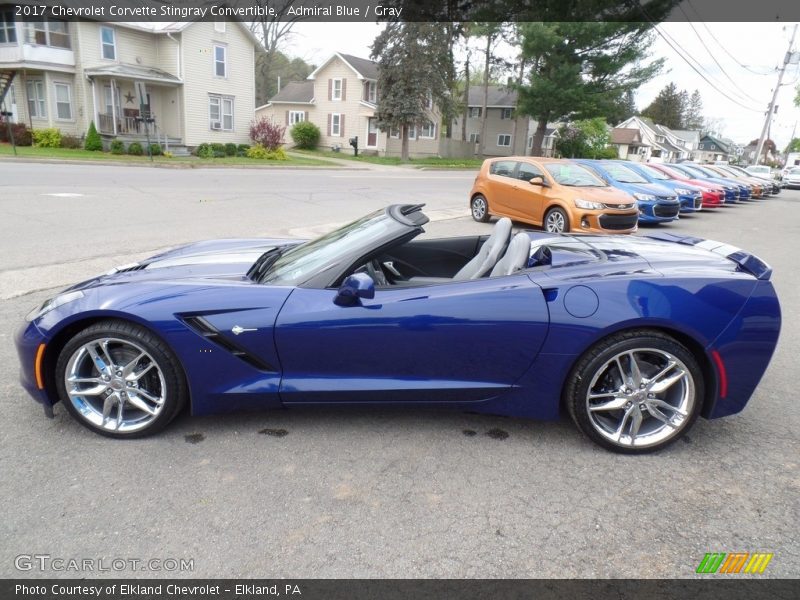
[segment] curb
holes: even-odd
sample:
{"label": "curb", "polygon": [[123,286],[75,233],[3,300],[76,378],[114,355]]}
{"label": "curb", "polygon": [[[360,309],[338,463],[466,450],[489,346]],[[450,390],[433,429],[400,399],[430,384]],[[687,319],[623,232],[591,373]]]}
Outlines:
{"label": "curb", "polygon": [[182,169],[235,169],[274,170],[278,169],[293,170],[351,170],[360,171],[371,170],[367,168],[343,166],[333,163],[329,165],[284,165],[274,164],[264,165],[256,164],[252,165],[242,164],[201,164],[157,162],[129,162],[121,160],[83,160],[28,157],[0,156],[0,162],[10,162],[51,164],[117,166],[147,168]]}

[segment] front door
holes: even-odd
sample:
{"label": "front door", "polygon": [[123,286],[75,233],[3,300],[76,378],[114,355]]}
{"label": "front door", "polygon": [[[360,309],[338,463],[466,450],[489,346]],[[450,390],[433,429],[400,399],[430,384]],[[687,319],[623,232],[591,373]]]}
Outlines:
{"label": "front door", "polygon": [[353,306],[340,306],[334,303],[337,290],[296,288],[282,308],[275,326],[275,341],[283,372],[280,390],[282,403],[434,402],[467,403],[491,399],[507,391],[530,366],[543,343],[548,327],[548,312],[541,289],[525,275],[511,276],[425,286],[377,289],[374,298]]}
{"label": "front door", "polygon": [[537,166],[524,162],[519,162],[516,172],[517,181],[510,194],[509,201],[512,215],[522,220],[540,225],[544,219],[542,214],[549,188],[543,186],[529,183],[534,176],[542,176],[546,181],[546,176]]}
{"label": "front door", "polygon": [[377,136],[378,134],[377,119],[373,117],[368,119],[367,147],[377,147]]}

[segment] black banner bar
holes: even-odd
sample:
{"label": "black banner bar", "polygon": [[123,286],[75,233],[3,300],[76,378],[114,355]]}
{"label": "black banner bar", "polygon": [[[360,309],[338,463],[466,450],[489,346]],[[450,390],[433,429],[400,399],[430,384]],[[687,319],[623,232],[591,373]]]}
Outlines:
{"label": "black banner bar", "polygon": [[145,600],[270,600],[274,598],[312,600],[451,600],[484,600],[491,599],[514,600],[717,600],[796,600],[800,595],[800,580],[787,580],[711,576],[690,580],[366,580],[230,580],[142,580],[120,579],[0,580],[0,597],[4,600]]}
{"label": "black banner bar", "polygon": [[[45,19],[90,20],[121,22],[252,21],[264,19],[281,21],[336,22],[386,22],[390,21],[443,22],[603,21],[627,21],[644,22],[652,20],[714,22],[785,22],[800,21],[800,3],[796,0],[771,0],[723,2],[719,0],[179,0],[0,0],[0,8],[11,10],[17,20],[38,21]],[[755,40],[740,40],[743,44],[759,42]]]}

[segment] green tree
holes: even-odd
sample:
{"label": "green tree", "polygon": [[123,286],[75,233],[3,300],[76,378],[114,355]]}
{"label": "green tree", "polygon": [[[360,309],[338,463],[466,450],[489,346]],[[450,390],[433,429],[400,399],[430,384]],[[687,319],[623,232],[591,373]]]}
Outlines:
{"label": "green tree", "polygon": [[90,151],[102,151],[103,147],[101,137],[97,130],[93,121],[91,121],[86,135],[84,149]]}
{"label": "green tree", "polygon": [[603,114],[605,114],[607,122],[611,124],[617,124],[639,113],[635,102],[635,98],[633,90],[628,90],[616,96],[610,95],[607,108],[604,109]]}
{"label": "green tree", "polygon": [[[526,23],[521,25],[523,58],[532,65],[527,84],[518,86],[519,94],[518,107],[521,112],[534,118],[537,123],[533,139],[532,155],[540,155],[542,143],[548,122],[567,118],[589,118],[602,115],[612,101],[629,90],[634,90],[657,74],[662,67],[663,58],[647,64],[642,63],[653,40],[650,22],[587,21],[583,22],[552,22]],[[647,8],[651,18],[659,19],[666,15],[660,10]]]}
{"label": "green tree", "polygon": [[262,52],[256,53],[256,75],[255,79],[256,91],[256,105],[260,106],[268,102],[279,90],[278,83],[283,88],[287,82],[305,80],[315,68],[300,58],[291,58],[276,49],[272,54]]}
{"label": "green tree", "polygon": [[375,115],[380,129],[384,131],[395,129],[399,130],[401,142],[401,160],[408,161],[408,131],[410,126],[419,125],[429,118],[427,107],[430,99],[440,107],[450,102],[447,77],[448,61],[447,29],[440,23],[414,22],[390,22],[374,41],[371,56],[378,64],[378,88],[381,94],[381,100]]}
{"label": "green tree", "polygon": [[657,124],[660,124],[673,129],[682,129],[684,125],[684,115],[688,99],[685,92],[680,92],[674,83],[670,83],[662,89],[653,101],[642,111],[642,115],[651,119]]}
{"label": "green tree", "polygon": [[704,120],[702,99],[699,90],[695,90],[690,97],[684,113],[684,117],[683,128],[690,130],[700,130],[703,126]]}
{"label": "green tree", "polygon": [[579,120],[559,128],[559,135],[556,139],[556,149],[561,156],[567,158],[603,158],[610,141],[610,131],[605,119],[601,117],[591,119]]}
{"label": "green tree", "polygon": [[789,143],[786,148],[785,153],[794,152],[800,152],[800,138],[793,138]]}

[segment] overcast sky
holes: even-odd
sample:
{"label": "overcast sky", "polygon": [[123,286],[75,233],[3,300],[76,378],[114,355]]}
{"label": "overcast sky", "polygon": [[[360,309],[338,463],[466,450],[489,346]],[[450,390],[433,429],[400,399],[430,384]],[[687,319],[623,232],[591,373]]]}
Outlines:
{"label": "overcast sky", "polygon": [[[664,37],[658,35],[651,52],[652,58],[662,57],[667,60],[663,73],[640,89],[636,95],[637,106],[642,110],[670,81],[690,93],[697,88],[703,97],[704,115],[721,119],[722,135],[744,144],[760,135],[767,107],[778,76],[777,70],[786,52],[794,23],[685,23],[671,22],[658,25]],[[371,23],[300,23],[295,26],[295,34],[283,50],[318,65],[334,51],[365,57],[369,57],[369,47],[382,26]],[[794,89],[800,81],[800,65],[794,64],[787,67],[776,104],[779,108],[771,128],[771,136],[782,150],[790,139],[793,128],[800,119],[800,110],[793,105]],[[697,68],[713,85],[692,69],[670,44],[694,60]],[[800,30],[793,46],[796,51],[800,48]],[[800,122],[794,135],[800,138]]]}

